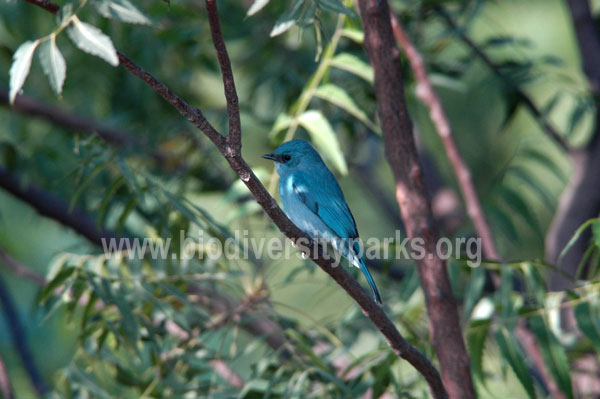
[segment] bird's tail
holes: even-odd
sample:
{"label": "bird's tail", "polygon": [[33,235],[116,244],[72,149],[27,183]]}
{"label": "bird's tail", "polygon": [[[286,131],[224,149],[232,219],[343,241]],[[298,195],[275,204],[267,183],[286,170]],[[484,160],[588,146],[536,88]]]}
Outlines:
{"label": "bird's tail", "polygon": [[[367,280],[373,294],[375,301],[380,305],[382,305],[382,301],[379,293],[373,278],[370,273],[365,263],[363,258],[359,256],[359,252],[355,248],[356,257],[358,260],[360,269],[365,276]],[[357,245],[357,243],[354,244]]]}
{"label": "bird's tail", "polygon": [[373,279],[363,259],[360,259],[360,268],[367,280],[372,291],[375,301],[380,305],[382,305],[382,301],[380,295]]}
{"label": "bird's tail", "polygon": [[353,242],[343,243],[346,244],[342,246],[334,242],[334,245],[338,246],[335,248],[341,247],[342,254],[347,257],[351,264],[352,264],[360,269],[366,278],[373,294],[375,302],[382,306],[382,301],[379,293],[373,278],[370,273],[361,255],[360,246],[357,240]]}

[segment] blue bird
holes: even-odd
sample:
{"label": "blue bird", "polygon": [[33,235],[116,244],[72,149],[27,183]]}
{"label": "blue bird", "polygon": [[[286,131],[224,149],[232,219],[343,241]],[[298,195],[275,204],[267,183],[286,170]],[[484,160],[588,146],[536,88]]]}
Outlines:
{"label": "blue bird", "polygon": [[281,145],[271,154],[264,155],[263,157],[274,161],[280,178],[279,183],[279,193],[285,212],[292,222],[308,235],[316,239],[324,239],[331,242],[332,246],[363,272],[371,288],[375,300],[378,304],[382,303],[380,296],[374,281],[360,253],[357,228],[352,214],[345,200],[343,193],[334,176],[327,167],[318,153],[310,144],[302,140],[292,140]]}

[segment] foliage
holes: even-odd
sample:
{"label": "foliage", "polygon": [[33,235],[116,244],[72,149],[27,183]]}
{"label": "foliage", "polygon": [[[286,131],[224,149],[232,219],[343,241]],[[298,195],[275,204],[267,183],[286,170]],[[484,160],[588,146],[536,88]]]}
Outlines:
{"label": "foliage", "polygon": [[[205,17],[194,1],[132,3],[126,0],[92,0],[63,3],[57,19],[21,1],[0,5],[0,45],[2,49],[3,82],[12,103],[20,91],[119,129],[143,143],[116,150],[98,136],[12,115],[10,108],[1,111],[0,155],[3,167],[41,186],[75,207],[94,215],[98,225],[128,237],[150,237],[153,245],[143,250],[141,259],[129,259],[126,250],[112,258],[80,241],[74,248],[57,245],[54,261],[48,263],[48,284],[39,294],[46,322],[59,318],[78,334],[72,359],[61,371],[45,370],[58,397],[215,397],[263,398],[360,397],[371,389],[373,398],[388,392],[402,398],[427,398],[425,382],[397,357],[350,302],[307,262],[270,260],[233,233],[246,228],[252,237],[275,236],[273,229],[211,145],[152,93],[119,68],[117,47],[164,81],[177,93],[200,107],[219,129],[226,125],[223,91]],[[474,27],[464,29],[499,68],[492,70],[440,19],[439,4],[463,26],[485,22],[494,6],[483,2],[393,1],[392,6],[425,56],[432,81],[440,92],[506,262],[484,262],[481,268],[470,269],[463,259],[449,263],[454,291],[461,305],[465,335],[481,397],[514,396],[545,397],[548,389],[530,374],[534,367],[514,331],[519,322],[526,324],[535,335],[552,379],[568,397],[574,397],[570,366],[581,353],[595,352],[600,345],[599,291],[600,223],[596,218],[583,226],[566,249],[589,227],[594,232],[587,258],[592,267],[578,275],[577,288],[567,292],[548,292],[545,276],[556,267],[538,260],[543,254],[543,238],[567,178],[566,162],[539,127],[551,120],[572,143],[588,133],[594,102],[570,67],[554,55],[535,50],[533,41],[500,31],[486,38]],[[259,154],[295,136],[311,140],[342,181],[363,236],[387,237],[397,228],[384,202],[395,194],[382,155],[371,68],[362,49],[363,34],[353,5],[336,0],[277,2],[256,0],[245,8],[237,1],[219,4],[226,41],[231,53],[243,111],[244,151],[262,180],[275,192],[275,177],[270,165],[259,163]],[[413,264],[402,261],[382,268],[403,267],[403,281],[395,281],[380,273],[386,309],[404,335],[431,359],[434,355],[428,336],[422,296]],[[422,142],[421,151],[430,156],[445,185],[457,189],[446,158],[423,105],[416,99],[413,75],[404,67],[409,107]],[[209,257],[210,245],[185,244],[199,237],[224,243],[233,238],[236,247],[254,254],[244,261]],[[285,344],[275,345],[252,324],[262,318],[276,322]],[[544,113],[532,118],[515,92],[520,90],[535,93]],[[560,328],[563,308],[572,308],[582,338]],[[462,220],[458,229],[445,229],[449,237],[468,237],[474,233],[469,219]],[[222,361],[244,380],[239,389],[214,366]],[[165,257],[151,256],[169,237]],[[492,293],[489,280],[497,276],[501,284]],[[191,259],[184,258],[181,248],[194,252]]]}

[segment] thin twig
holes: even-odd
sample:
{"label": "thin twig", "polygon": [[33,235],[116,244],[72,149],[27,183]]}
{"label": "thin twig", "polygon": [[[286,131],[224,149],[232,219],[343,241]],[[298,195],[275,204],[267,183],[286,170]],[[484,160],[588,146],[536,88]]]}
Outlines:
{"label": "thin twig", "polygon": [[[127,70],[144,81],[191,122],[207,135],[227,160],[233,170],[246,185],[259,204],[284,235],[299,245],[306,244],[312,244],[312,240],[290,221],[242,157],[241,152],[234,145],[230,146],[223,136],[206,120],[200,110],[189,105],[149,73],[145,71],[122,53],[117,51],[120,62]],[[310,251],[309,257],[336,281],[357,303],[363,312],[382,333],[395,353],[405,359],[422,374],[427,381],[435,398],[443,398],[447,397],[438,372],[427,358],[400,335],[395,326],[385,313],[355,279],[341,267],[335,267],[332,260],[323,256],[323,248],[317,245],[314,251]],[[220,36],[220,29],[211,26],[211,32]],[[24,0],[39,6],[39,0]],[[53,13],[57,12],[58,8],[44,7]],[[229,121],[230,126],[235,125],[235,119]],[[212,24],[216,23],[214,18],[208,20]],[[237,107],[233,106],[227,109],[235,111]],[[207,8],[211,8],[213,4],[207,4]],[[219,36],[217,44],[223,39]]]}
{"label": "thin twig", "polygon": [[542,127],[549,137],[560,147],[567,152],[570,150],[570,145],[551,124],[529,96],[522,90],[507,76],[501,71],[500,67],[496,65],[484,51],[480,49],[478,45],[469,37],[465,33],[463,29],[459,27],[446,10],[441,6],[434,6],[449,28],[451,28],[454,32],[462,41],[466,45],[482,60],[499,79],[510,87],[514,92],[518,100],[522,102]]}

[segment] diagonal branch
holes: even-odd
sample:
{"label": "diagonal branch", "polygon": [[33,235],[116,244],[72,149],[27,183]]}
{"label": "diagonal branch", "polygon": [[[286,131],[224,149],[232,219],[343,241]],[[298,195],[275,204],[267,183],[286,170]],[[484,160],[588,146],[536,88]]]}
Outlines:
{"label": "diagonal branch", "polygon": [[[204,117],[201,110],[190,106],[149,73],[145,71],[122,53],[117,52],[121,64],[130,72],[145,82],[190,121],[210,138],[229,163],[231,167],[248,188],[259,204],[280,230],[287,237],[298,244],[312,243],[311,239],[290,221],[242,157],[241,148],[236,146],[235,131],[232,142],[228,142]],[[342,267],[335,267],[333,260],[323,256],[323,249],[319,246],[315,246],[316,251],[310,251],[309,257],[336,281],[357,303],[363,312],[373,323],[385,337],[394,352],[408,361],[425,377],[435,398],[447,398],[446,393],[438,372],[426,357],[400,335],[395,326],[382,310],[371,298],[361,286]],[[217,52],[220,52],[219,43],[223,42],[222,51],[226,51],[219,28],[211,26]],[[239,115],[238,108],[234,105],[229,107],[229,125],[234,126]],[[41,4],[40,0],[24,0],[56,13],[59,8]],[[215,5],[208,0],[207,7],[210,13],[215,12],[214,17],[209,19],[212,26],[218,21],[217,9],[209,10]],[[231,97],[226,96],[227,102],[231,101]],[[232,75],[223,79],[233,79]]]}
{"label": "diagonal branch", "polygon": [[391,22],[394,35],[407,57],[417,81],[417,96],[425,103],[429,110],[430,117],[442,141],[447,156],[454,170],[464,199],[467,212],[473,223],[477,234],[481,237],[484,254],[488,258],[495,260],[500,258],[491,230],[487,221],[478,196],[471,178],[471,174],[457,147],[448,118],[437,94],[434,89],[428,76],[423,58],[408,37],[396,16],[391,13]]}
{"label": "diagonal branch", "polygon": [[[401,24],[395,15],[391,13],[391,22],[395,38],[403,49],[408,59],[418,84],[417,94],[429,109],[430,116],[442,140],[447,155],[457,177],[464,199],[468,214],[472,221],[477,233],[482,239],[482,243],[484,255],[489,259],[497,261],[501,259],[495,244],[492,233],[482,208],[471,178],[470,172],[459,152],[453,137],[451,127],[441,102],[428,77],[425,64],[421,55],[408,37]],[[534,336],[526,327],[525,323],[519,323],[515,329],[515,333],[520,339],[521,343],[538,370],[545,385],[555,398],[564,397],[553,380],[549,375]],[[493,275],[492,280],[495,286],[499,286],[499,279],[497,275]]]}
{"label": "diagonal branch", "polygon": [[[39,116],[56,124],[87,133],[96,133],[105,141],[113,145],[120,146],[124,145],[129,146],[133,146],[139,144],[134,142],[131,135],[127,135],[116,129],[109,128],[94,121],[82,118],[66,112],[59,108],[42,104],[27,96],[19,95],[12,106],[15,110],[28,115]],[[0,89],[0,105],[9,106],[8,90]]]}
{"label": "diagonal branch", "polygon": [[0,167],[0,188],[10,193],[16,197],[32,206],[40,214],[55,220],[79,233],[91,242],[101,246],[103,239],[109,240],[116,236],[112,233],[103,229],[99,229],[91,219],[81,211],[77,209],[71,211],[68,206],[61,200],[31,184],[25,187],[12,175]]}
{"label": "diagonal branch", "polygon": [[419,275],[424,293],[429,317],[429,327],[434,347],[439,358],[443,381],[450,397],[454,399],[470,399],[476,396],[472,382],[469,364],[470,360],[465,347],[460,327],[458,313],[445,263],[437,254],[436,249],[438,234],[433,218],[429,196],[425,187],[414,141],[411,122],[405,101],[403,83],[400,73],[399,51],[395,44],[391,25],[389,8],[386,0],[358,0],[365,37],[364,44],[375,73],[375,90],[385,146],[386,157],[392,169],[396,186],[396,195],[408,237],[412,240],[419,239],[426,254],[417,263]]}
{"label": "diagonal branch", "polygon": [[565,151],[569,151],[570,145],[550,123],[540,110],[535,104],[533,100],[508,77],[500,69],[483,50],[481,50],[473,40],[465,34],[463,29],[459,27],[446,10],[441,6],[436,6],[435,8],[448,27],[452,29],[465,45],[470,48],[473,53],[478,56],[499,79],[510,87],[514,92],[518,100],[525,105],[547,134],[555,143]]}

